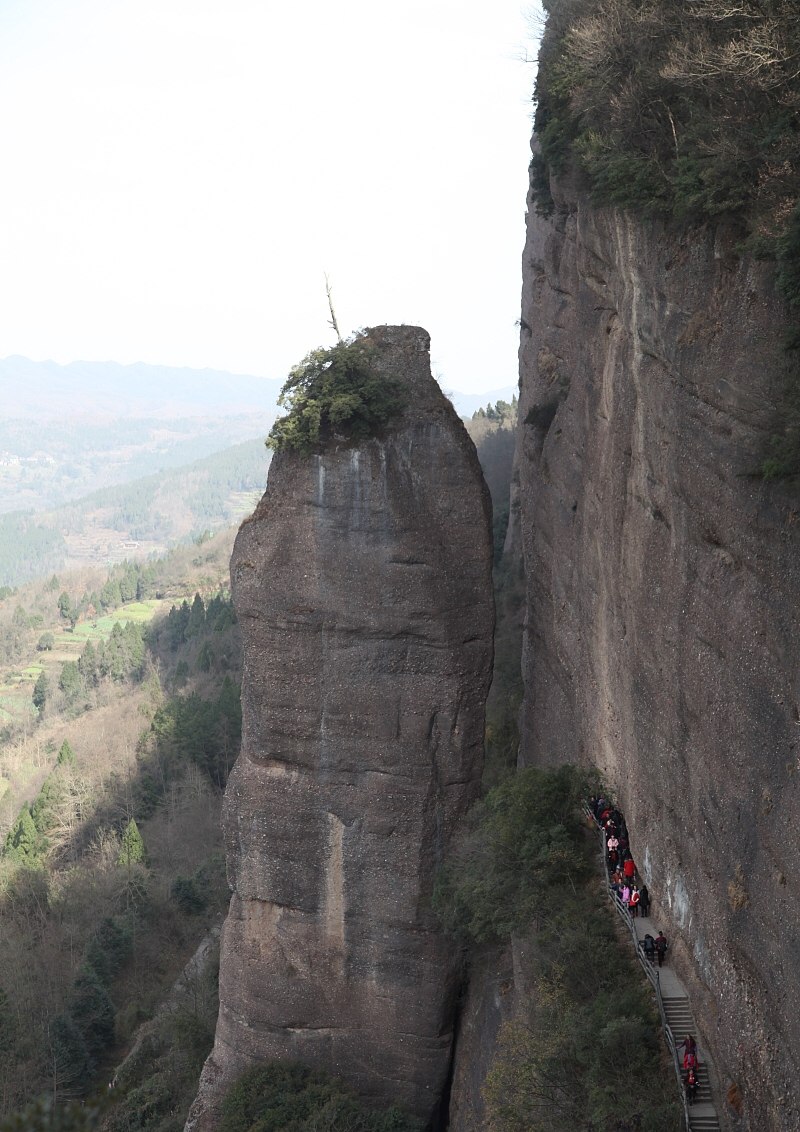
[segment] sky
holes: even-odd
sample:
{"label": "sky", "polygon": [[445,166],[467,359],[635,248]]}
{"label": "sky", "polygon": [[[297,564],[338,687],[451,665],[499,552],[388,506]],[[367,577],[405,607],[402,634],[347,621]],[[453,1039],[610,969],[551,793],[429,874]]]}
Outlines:
{"label": "sky", "polygon": [[328,322],[324,272],[329,273],[338,320],[344,334],[361,326],[402,322],[423,325],[431,332],[433,368],[444,388],[476,393],[515,383],[534,66],[520,57],[536,53],[526,0],[82,0],[0,0],[0,357],[18,353],[34,359],[139,361],[280,377],[311,348],[335,341]]}

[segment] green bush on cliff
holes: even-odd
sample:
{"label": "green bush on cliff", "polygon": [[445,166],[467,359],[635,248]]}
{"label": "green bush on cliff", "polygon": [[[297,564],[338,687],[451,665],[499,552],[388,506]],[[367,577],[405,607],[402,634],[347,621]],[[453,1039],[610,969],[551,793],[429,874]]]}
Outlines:
{"label": "green bush on cliff", "polygon": [[339,1080],[320,1071],[315,1071],[299,1062],[280,1062],[274,1061],[247,1070],[230,1089],[222,1105],[223,1116],[220,1132],[350,1132],[418,1132],[419,1124],[409,1119],[397,1106],[380,1113],[366,1109],[350,1089]]}
{"label": "green bush on cliff", "polygon": [[511,933],[525,928],[550,903],[556,890],[572,891],[593,872],[592,849],[583,836],[579,806],[580,798],[588,792],[587,776],[574,767],[563,766],[553,770],[526,768],[490,791],[474,813],[475,829],[457,848],[437,876],[434,905],[448,933],[463,941],[481,944],[509,937]]}
{"label": "green bush on cliff", "polygon": [[472,826],[438,874],[434,904],[447,932],[463,944],[468,958],[480,958],[480,967],[499,966],[486,949],[515,937],[519,944],[515,956],[515,1012],[499,1030],[497,1050],[483,1089],[491,1132],[605,1132],[610,1128],[660,1132],[679,1132],[683,1119],[674,1073],[668,1060],[650,990],[627,939],[621,939],[610,906],[598,886],[597,839],[583,826],[578,800],[595,784],[578,768],[563,766],[553,769],[526,768],[491,791],[473,814]]}
{"label": "green bush on cliff", "polygon": [[289,411],[274,423],[266,443],[275,451],[292,449],[305,456],[317,451],[336,438],[359,442],[379,432],[404,406],[405,400],[400,382],[380,374],[374,366],[374,346],[361,334],[330,347],[313,350],[297,365],[292,368],[277,403]]}

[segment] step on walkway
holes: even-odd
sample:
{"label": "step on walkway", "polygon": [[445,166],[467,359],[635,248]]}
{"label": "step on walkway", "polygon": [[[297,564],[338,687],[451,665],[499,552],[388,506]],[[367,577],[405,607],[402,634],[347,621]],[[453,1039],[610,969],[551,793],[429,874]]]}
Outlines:
{"label": "step on walkway", "polygon": [[[679,979],[666,963],[660,970],[655,966],[658,971],[664,1013],[676,1043],[683,1041],[689,1033],[697,1039],[697,1030],[688,995]],[[698,1040],[698,1075],[699,1085],[696,1102],[688,1108],[690,1132],[719,1132],[720,1125],[711,1090],[708,1060]],[[632,918],[640,942],[648,931],[653,937],[659,933],[653,919],[641,916]]]}

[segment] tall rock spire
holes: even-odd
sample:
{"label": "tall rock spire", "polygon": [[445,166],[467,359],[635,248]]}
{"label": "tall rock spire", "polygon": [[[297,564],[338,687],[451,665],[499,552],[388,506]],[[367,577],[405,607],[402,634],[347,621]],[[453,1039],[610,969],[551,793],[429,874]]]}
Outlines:
{"label": "tall rock spire", "polygon": [[377,369],[405,385],[407,406],[382,435],[357,444],[330,444],[318,455],[276,454],[263,500],[239,532],[231,563],[232,589],[244,640],[243,749],[227,787],[224,819],[232,900],[222,939],[219,1022],[187,1128],[214,1128],[225,1089],[248,1065],[274,1058],[296,1058],[342,1077],[371,1105],[401,1104],[424,1121],[436,1114],[451,1058],[457,971],[453,953],[430,907],[435,871],[460,820],[478,795],[484,751],[484,705],[491,676],[493,624],[491,506],[476,454],[465,429],[430,374],[428,333],[418,327],[369,329]]}

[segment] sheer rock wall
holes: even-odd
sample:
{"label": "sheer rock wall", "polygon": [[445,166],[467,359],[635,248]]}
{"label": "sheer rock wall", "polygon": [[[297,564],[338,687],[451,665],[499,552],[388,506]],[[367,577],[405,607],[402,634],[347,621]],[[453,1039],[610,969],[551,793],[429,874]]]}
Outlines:
{"label": "sheer rock wall", "polygon": [[349,1080],[373,1106],[400,1103],[425,1122],[436,1113],[450,1067],[458,968],[430,907],[434,873],[462,816],[478,795],[483,761],[484,707],[492,666],[493,626],[491,504],[474,448],[451,405],[430,375],[428,334],[417,327],[381,327],[370,331],[382,370],[405,382],[408,407],[383,437],[305,458],[285,452],[272,459],[267,492],[239,532],[231,563],[232,589],[244,639],[243,748],[227,788],[224,817],[232,901],[223,931],[218,1032],[187,1127],[212,1128],[218,1124],[220,1100],[232,1080],[251,1064],[273,1058],[297,1058]]}
{"label": "sheer rock wall", "polygon": [[796,960],[800,887],[800,675],[798,509],[791,496],[759,478],[785,327],[768,265],[735,254],[742,234],[723,222],[682,234],[593,205],[570,187],[556,186],[556,212],[546,220],[530,214],[524,268],[518,445],[522,533],[528,591],[521,762],[538,764],[582,760],[596,762],[628,817],[634,855],[658,901],[660,923],[675,942],[673,959],[691,987],[692,1001],[722,1077],[723,1096],[734,1082],[744,1097],[742,1117],[725,1102],[725,1119],[731,1128],[795,1130],[800,1120],[800,972]]}

